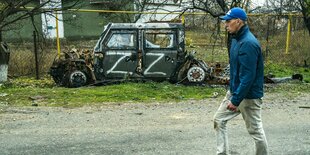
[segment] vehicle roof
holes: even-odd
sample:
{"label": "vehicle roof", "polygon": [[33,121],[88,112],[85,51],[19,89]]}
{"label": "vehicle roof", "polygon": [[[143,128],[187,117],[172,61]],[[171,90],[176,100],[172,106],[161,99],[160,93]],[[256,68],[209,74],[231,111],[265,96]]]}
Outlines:
{"label": "vehicle roof", "polygon": [[154,29],[159,28],[181,28],[184,26],[180,23],[110,23],[111,25],[110,29],[119,29],[117,28],[124,29],[146,29],[150,28]]}

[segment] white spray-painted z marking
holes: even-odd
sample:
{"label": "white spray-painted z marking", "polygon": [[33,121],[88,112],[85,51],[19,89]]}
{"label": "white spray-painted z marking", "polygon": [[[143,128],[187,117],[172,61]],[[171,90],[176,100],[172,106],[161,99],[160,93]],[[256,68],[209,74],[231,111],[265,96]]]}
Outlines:
{"label": "white spray-painted z marking", "polygon": [[115,73],[128,74],[126,73],[132,74],[132,72],[124,71],[116,71],[114,70],[119,63],[128,56],[129,56],[133,55],[131,53],[123,52],[108,52],[105,54],[110,55],[124,55],[118,59],[115,63],[107,72],[107,74],[111,73]]}
{"label": "white spray-painted z marking", "polygon": [[149,71],[157,62],[163,58],[165,54],[163,53],[148,53],[145,55],[150,56],[148,55],[153,56],[158,56],[158,58],[148,66],[144,72],[144,75],[157,74],[166,75],[166,73],[162,72],[149,72]]}

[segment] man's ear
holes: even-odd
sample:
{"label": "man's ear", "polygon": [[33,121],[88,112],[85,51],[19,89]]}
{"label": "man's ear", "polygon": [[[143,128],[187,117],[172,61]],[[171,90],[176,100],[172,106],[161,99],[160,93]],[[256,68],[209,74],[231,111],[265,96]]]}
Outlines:
{"label": "man's ear", "polygon": [[240,26],[240,24],[241,22],[239,18],[238,17],[237,22]]}

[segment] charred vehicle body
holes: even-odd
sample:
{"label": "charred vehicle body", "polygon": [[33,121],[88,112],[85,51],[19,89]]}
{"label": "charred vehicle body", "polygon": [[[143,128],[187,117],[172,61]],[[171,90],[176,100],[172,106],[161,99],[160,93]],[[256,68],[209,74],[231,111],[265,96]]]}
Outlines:
{"label": "charred vehicle body", "polygon": [[73,49],[69,52],[65,52],[58,58],[54,62],[50,70],[50,74],[58,85],[69,87],[78,87],[91,84],[102,83],[114,81],[131,80],[142,80],[163,81],[167,80],[173,83],[204,83],[208,81],[214,81],[222,83],[228,83],[228,77],[224,75],[225,70],[218,71],[213,67],[209,67],[204,61],[196,59],[193,55],[185,50],[185,35],[183,25],[178,23],[109,23],[105,28],[93,50],[81,50]]}

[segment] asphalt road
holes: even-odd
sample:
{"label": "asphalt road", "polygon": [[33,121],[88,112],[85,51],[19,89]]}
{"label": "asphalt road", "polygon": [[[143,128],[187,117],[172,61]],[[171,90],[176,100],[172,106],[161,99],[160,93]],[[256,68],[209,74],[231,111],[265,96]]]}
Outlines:
{"label": "asphalt road", "polygon": [[[48,154],[67,155],[71,154],[80,155],[154,155],[215,155],[215,136],[212,119],[222,97],[205,100],[197,101],[190,101],[179,103],[142,103],[138,104],[128,103],[122,103],[110,105],[104,103],[101,107],[63,108],[37,107],[10,107],[6,105],[0,105],[0,155],[39,155]],[[310,155],[310,108],[310,94],[301,94],[296,97],[289,97],[279,94],[274,93],[266,94],[264,101],[264,107],[262,113],[263,117],[263,121],[271,155]],[[254,142],[247,133],[241,115],[228,123],[230,148],[233,155],[249,155],[254,154]]]}

